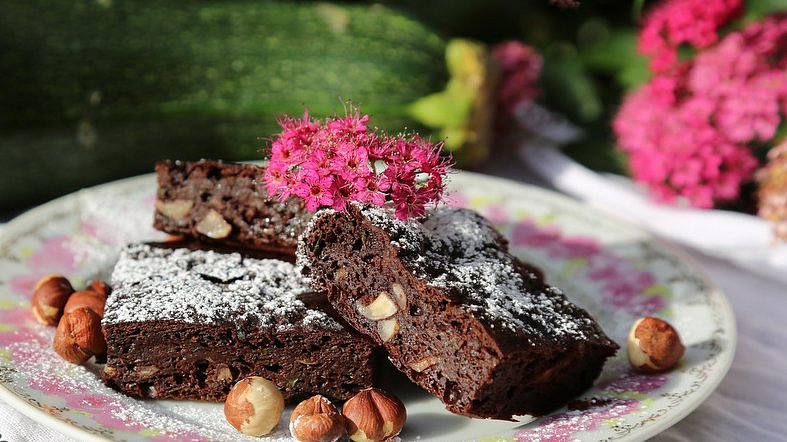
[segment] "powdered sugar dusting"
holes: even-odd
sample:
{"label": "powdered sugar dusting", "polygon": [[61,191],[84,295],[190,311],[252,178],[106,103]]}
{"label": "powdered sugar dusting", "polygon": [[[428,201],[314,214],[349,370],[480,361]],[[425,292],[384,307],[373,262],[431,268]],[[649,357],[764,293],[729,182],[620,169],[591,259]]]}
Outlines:
{"label": "powdered sugar dusting", "polygon": [[83,266],[88,265],[98,271],[111,267],[117,259],[119,251],[127,243],[144,240],[149,241],[163,240],[167,236],[153,228],[153,206],[155,199],[155,188],[150,186],[149,197],[144,198],[139,195],[144,192],[136,182],[106,186],[80,191],[76,196],[79,215],[79,232],[70,238],[69,248],[73,253],[77,262]]}
{"label": "powdered sugar dusting", "polygon": [[537,283],[537,276],[522,269],[514,257],[507,252],[506,242],[486,219],[472,210],[442,207],[429,211],[421,221],[400,221],[383,208],[367,207],[362,211],[372,222],[389,233],[393,244],[399,248],[399,255],[405,265],[417,276],[432,286],[457,295],[466,309],[479,318],[489,321],[493,328],[497,323],[509,329],[535,335],[587,339],[587,334],[597,329],[592,319],[575,314],[575,308],[558,289]]}
{"label": "powdered sugar dusting", "polygon": [[237,253],[224,254],[211,251],[159,248],[144,244],[131,244],[123,250],[112,274],[113,291],[106,305],[104,324],[159,320],[174,320],[189,323],[207,324],[233,322],[237,324],[250,323],[259,327],[274,327],[279,331],[290,329],[300,324],[304,326],[340,330],[342,326],[323,312],[308,308],[301,298],[311,292],[292,264],[279,260],[246,258]]}

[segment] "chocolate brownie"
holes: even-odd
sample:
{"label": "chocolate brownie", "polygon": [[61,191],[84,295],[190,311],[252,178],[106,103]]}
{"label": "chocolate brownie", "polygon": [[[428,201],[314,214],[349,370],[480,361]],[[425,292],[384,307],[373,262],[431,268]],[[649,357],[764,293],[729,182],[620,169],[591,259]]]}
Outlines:
{"label": "chocolate brownie", "polygon": [[146,244],[132,244],[124,249],[112,273],[112,293],[107,301],[102,324],[108,347],[107,362],[101,377],[110,386],[130,396],[141,397],[223,401],[235,382],[252,375],[262,376],[276,383],[287,401],[293,402],[315,394],[321,394],[335,400],[343,400],[372,384],[374,343],[370,339],[343,325],[325,312],[329,306],[324,297],[312,293],[291,263],[270,259],[253,259],[236,254],[220,254],[213,251],[159,248]]}
{"label": "chocolate brownie", "polygon": [[293,261],[298,236],[305,226],[308,214],[301,199],[292,198],[284,202],[268,196],[258,180],[262,179],[264,168],[258,165],[230,163],[203,160],[198,162],[178,161],[162,161],[156,164],[155,169],[158,175],[158,189],[154,222],[155,228],[170,234],[191,237],[210,244],[237,249],[254,249],[276,254],[283,259]]}
{"label": "chocolate brownie", "polygon": [[486,418],[510,419],[515,415],[544,415],[588,388],[599,374],[606,359],[615,354],[619,346],[609,339],[587,312],[568,301],[566,297],[508,252],[506,240],[480,215],[467,209],[443,208],[430,211],[419,221],[399,221],[386,209],[351,205],[345,213],[326,209],[317,213],[304,233],[298,248],[298,264],[316,289],[325,291],[336,309],[352,326],[385,346],[394,365],[415,382],[442,400],[450,412]]}

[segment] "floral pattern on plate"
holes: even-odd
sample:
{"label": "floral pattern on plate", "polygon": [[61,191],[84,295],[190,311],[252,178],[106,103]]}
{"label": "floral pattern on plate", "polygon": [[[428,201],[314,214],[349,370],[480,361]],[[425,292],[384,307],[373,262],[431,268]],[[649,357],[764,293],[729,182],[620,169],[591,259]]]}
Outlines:
{"label": "floral pattern on plate", "polygon": [[[632,226],[548,192],[502,180],[464,172],[454,175],[450,203],[473,208],[490,218],[510,241],[511,252],[543,268],[547,278],[594,315],[613,339],[623,344],[629,327],[637,317],[648,314],[666,318],[676,326],[689,348],[677,370],[661,375],[643,375],[630,371],[623,351],[608,362],[596,386],[584,394],[576,404],[526,424],[471,419],[450,415],[436,399],[422,395],[407,404],[411,423],[400,436],[405,440],[544,440],[548,441],[642,439],[652,436],[686,415],[714,389],[728,368],[734,352],[735,333],[733,316],[724,298],[707,280],[673,251]],[[77,288],[90,279],[108,276],[119,247],[130,241],[162,239],[163,235],[150,228],[156,181],[149,175],[81,191],[40,207],[11,222],[0,236],[0,398],[15,404],[23,412],[78,439],[151,440],[219,440],[244,438],[224,421],[220,405],[169,401],[140,401],[122,395],[104,386],[97,377],[98,365],[74,366],[59,359],[50,348],[54,330],[37,324],[30,311],[30,296],[36,280],[47,273],[64,273]],[[285,424],[280,424],[270,439],[289,439]]]}

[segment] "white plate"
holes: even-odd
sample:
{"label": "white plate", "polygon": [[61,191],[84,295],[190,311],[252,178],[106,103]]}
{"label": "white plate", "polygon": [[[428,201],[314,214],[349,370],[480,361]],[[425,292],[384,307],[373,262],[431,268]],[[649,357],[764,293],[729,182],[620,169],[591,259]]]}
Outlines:
{"label": "white plate", "polygon": [[[491,219],[510,240],[512,252],[544,269],[549,281],[563,289],[570,298],[590,312],[614,340],[624,345],[627,330],[637,317],[648,314],[665,318],[677,328],[688,350],[677,369],[662,375],[641,375],[630,371],[624,350],[608,362],[595,387],[581,396],[605,399],[605,405],[583,410],[560,410],[529,423],[471,419],[447,413],[440,402],[400,377],[392,376],[384,386],[404,399],[408,412],[408,422],[400,437],[404,440],[609,440],[644,440],[676,423],[700,404],[720,382],[733,360],[736,338],[734,317],[724,296],[686,257],[635,227],[548,191],[482,175],[463,172],[452,175],[450,203],[472,207]],[[153,400],[141,401],[124,396],[102,385],[93,366],[75,366],[61,360],[50,348],[54,330],[37,324],[31,313],[29,299],[35,281],[45,273],[64,273],[78,287],[91,278],[105,278],[113,265],[118,248],[127,242],[160,239],[164,236],[150,228],[156,184],[151,174],[83,190],[36,208],[9,223],[0,236],[0,398],[36,420],[80,440],[243,440],[242,436],[224,421],[221,404]],[[268,440],[287,439],[286,417]]]}

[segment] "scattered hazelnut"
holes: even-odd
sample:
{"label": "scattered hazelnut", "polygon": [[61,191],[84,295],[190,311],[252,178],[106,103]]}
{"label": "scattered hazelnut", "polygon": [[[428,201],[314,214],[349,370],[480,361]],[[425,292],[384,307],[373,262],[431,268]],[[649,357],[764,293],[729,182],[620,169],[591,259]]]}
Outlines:
{"label": "scattered hazelnut", "polygon": [[243,379],[234,385],[226,399],[224,409],[226,420],[241,433],[252,436],[261,436],[269,433],[275,428],[280,419],[284,405],[284,399],[277,387],[270,381],[261,377],[254,376]]}
{"label": "scattered hazelnut", "polygon": [[155,204],[156,209],[162,214],[175,220],[183,219],[190,211],[193,205],[193,201],[178,199],[171,201],[166,201],[157,200]]}
{"label": "scattered hazelnut", "polygon": [[635,322],[630,331],[627,341],[627,352],[630,363],[639,370],[652,373],[665,371],[674,367],[686,351],[676,330],[669,323],[654,317],[644,317]]}
{"label": "scattered hazelnut", "polygon": [[39,323],[52,326],[57,325],[63,313],[64,307],[69,297],[74,291],[69,281],[61,275],[57,274],[51,274],[43,277],[36,283],[31,301],[33,313]]}
{"label": "scattered hazelnut", "polygon": [[101,319],[93,310],[83,307],[63,315],[58,325],[54,339],[54,349],[63,359],[76,364],[80,364],[86,361],[92,356],[106,353],[106,343],[101,328]]}
{"label": "scattered hazelnut", "polygon": [[289,427],[291,435],[300,442],[334,442],[345,434],[345,422],[343,417],[332,403],[322,395],[315,395],[296,406],[291,415]]}
{"label": "scattered hazelnut", "polygon": [[106,377],[111,379],[117,376],[117,370],[116,368],[109,365],[106,365],[103,370],[104,373]]}
{"label": "scattered hazelnut", "polygon": [[405,292],[402,286],[398,283],[393,283],[391,289],[392,292],[395,298],[396,302],[401,309],[405,309],[407,305]]}
{"label": "scattered hazelnut", "polygon": [[360,301],[356,302],[356,307],[360,314],[370,320],[376,321],[387,318],[397,313],[398,307],[387,292],[381,292],[372,302],[367,305],[363,305]]}
{"label": "scattered hazelnut", "polygon": [[353,441],[359,442],[374,441],[382,441],[397,436],[406,422],[406,410],[402,402],[397,398],[381,390],[374,388],[368,388],[360,392],[344,403],[343,410],[347,431]]}
{"label": "scattered hazelnut", "polygon": [[377,328],[380,338],[383,342],[387,342],[391,340],[398,334],[399,330],[399,321],[395,318],[391,318],[377,322]]}
{"label": "scattered hazelnut", "polygon": [[156,374],[160,369],[155,365],[143,365],[134,367],[134,372],[138,378],[143,379],[148,378]]}
{"label": "scattered hazelnut", "polygon": [[111,289],[108,284],[101,280],[92,280],[88,285],[85,290],[89,290],[99,294],[106,300],[108,296],[111,292]]}
{"label": "scattered hazelnut", "polygon": [[220,382],[229,381],[233,379],[233,376],[231,371],[229,367],[225,366],[224,366],[220,368],[219,368],[216,373],[216,381]]}
{"label": "scattered hazelnut", "polygon": [[96,313],[99,317],[103,318],[104,314],[104,309],[106,300],[104,296],[93,290],[83,290],[74,292],[69,298],[64,308],[64,313],[68,313],[77,309],[85,307]]}
{"label": "scattered hazelnut", "polygon": [[208,213],[195,227],[198,232],[212,239],[219,239],[226,238],[232,232],[232,226],[215,210],[211,209]]}
{"label": "scattered hazelnut", "polygon": [[415,371],[420,373],[424,371],[434,365],[438,363],[439,361],[437,357],[432,355],[427,356],[417,361],[408,364],[409,367]]}

